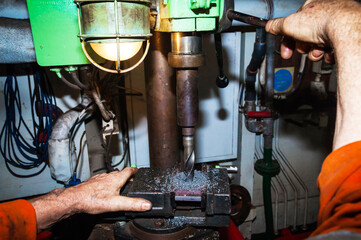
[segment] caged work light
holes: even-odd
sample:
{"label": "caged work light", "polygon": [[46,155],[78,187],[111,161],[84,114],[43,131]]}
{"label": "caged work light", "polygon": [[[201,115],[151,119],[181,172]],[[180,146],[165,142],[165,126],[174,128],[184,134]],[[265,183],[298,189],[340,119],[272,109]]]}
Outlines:
{"label": "caged work light", "polygon": [[[130,71],[137,67],[144,59],[149,49],[150,27],[150,0],[74,0],[77,5],[79,30],[79,36],[83,51],[88,60],[95,66],[104,71],[112,73],[125,73]],[[116,62],[116,69],[105,68],[99,64],[90,56],[86,47],[87,42],[95,53],[105,59]],[[120,62],[131,58],[139,52],[145,42],[146,46],[144,53],[137,63],[130,67],[125,69],[120,69]]]}

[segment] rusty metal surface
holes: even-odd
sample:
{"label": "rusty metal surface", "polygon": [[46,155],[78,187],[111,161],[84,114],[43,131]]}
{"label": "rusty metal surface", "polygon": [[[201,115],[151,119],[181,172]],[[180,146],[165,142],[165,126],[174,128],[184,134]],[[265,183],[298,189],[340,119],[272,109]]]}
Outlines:
{"label": "rusty metal surface", "polygon": [[199,102],[198,97],[198,83],[197,85],[198,71],[195,69],[190,69],[186,70],[177,70],[177,122],[179,126],[184,127],[195,127],[198,123],[198,116],[199,112],[198,103]]}
{"label": "rusty metal surface", "polygon": [[88,236],[88,240],[100,240],[98,239],[107,240],[115,240],[114,233],[114,224],[98,224],[96,225],[95,225],[89,237]]}
{"label": "rusty metal surface", "polygon": [[232,220],[236,225],[240,225],[241,224],[245,221],[249,214],[252,206],[251,199],[250,195],[247,189],[241,186],[237,185],[231,185],[231,215]]}
{"label": "rusty metal surface", "polygon": [[165,233],[161,234],[157,233],[151,233],[143,230],[135,226],[133,222],[129,223],[130,230],[132,235],[142,240],[167,240],[171,239],[174,240],[179,240],[189,238],[195,230],[195,228],[189,227],[188,227],[176,232]]}
{"label": "rusty metal surface", "polygon": [[151,48],[145,61],[146,80],[147,102],[148,131],[149,137],[150,161],[150,166],[160,168],[169,168],[174,167],[179,160],[178,128],[176,118],[176,100],[175,87],[176,83],[174,71],[168,64],[167,55],[171,48],[170,43],[170,34],[166,33],[154,32],[151,41]]}
{"label": "rusty metal surface", "polygon": [[175,68],[181,68],[179,69],[186,68],[197,68],[203,65],[204,63],[204,55],[202,54],[182,55],[170,53],[168,55],[168,61],[169,65]]}

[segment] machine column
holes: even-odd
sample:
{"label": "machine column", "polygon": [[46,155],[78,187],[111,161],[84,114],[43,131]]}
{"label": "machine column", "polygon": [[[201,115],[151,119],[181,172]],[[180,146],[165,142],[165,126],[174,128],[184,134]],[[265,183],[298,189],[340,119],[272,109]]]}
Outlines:
{"label": "machine column", "polygon": [[176,85],[175,76],[173,68],[168,65],[167,56],[171,49],[169,33],[153,32],[153,37],[149,40],[152,42],[150,50],[147,57],[145,66],[146,74],[147,108],[149,142],[150,160],[150,167],[154,168],[169,168],[173,167],[178,163],[179,159],[178,129],[176,117],[177,112],[176,107]]}

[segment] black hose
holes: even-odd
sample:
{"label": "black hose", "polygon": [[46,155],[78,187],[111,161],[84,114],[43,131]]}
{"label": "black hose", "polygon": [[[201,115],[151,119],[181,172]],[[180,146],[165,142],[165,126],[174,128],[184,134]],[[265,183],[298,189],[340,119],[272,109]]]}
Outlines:
{"label": "black hose", "polygon": [[256,94],[255,87],[256,77],[258,70],[260,67],[264,58],[266,51],[266,33],[264,28],[257,28],[256,31],[256,37],[254,45],[254,49],[253,51],[251,60],[248,66],[246,71],[245,92],[245,100],[248,101],[255,101],[256,99]]}

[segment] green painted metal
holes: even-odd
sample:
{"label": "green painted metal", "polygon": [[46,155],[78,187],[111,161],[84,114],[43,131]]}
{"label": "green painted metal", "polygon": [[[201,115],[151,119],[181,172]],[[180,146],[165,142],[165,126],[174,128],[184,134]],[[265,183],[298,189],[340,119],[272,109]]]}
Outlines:
{"label": "green painted metal", "polygon": [[273,223],[273,214],[272,205],[271,186],[271,176],[269,175],[264,175],[263,178],[263,193],[264,209],[265,213],[266,231],[266,239],[272,239],[274,238]]}
{"label": "green painted metal", "polygon": [[77,36],[79,32],[77,16],[77,7],[73,0],[27,0],[27,4],[28,8],[35,49],[38,65],[45,66],[76,65],[89,64],[82,50],[79,39]]}
{"label": "green painted metal", "polygon": [[224,3],[225,0],[163,0],[161,6],[162,11],[161,20],[164,24],[161,24],[161,31],[174,32],[204,31],[215,31],[217,28],[217,24],[222,17],[223,13]]}
{"label": "green painted metal", "polygon": [[190,9],[209,9],[211,5],[211,3],[214,3],[218,0],[190,0]]}
{"label": "green painted metal", "polygon": [[255,165],[255,169],[263,178],[263,193],[264,207],[266,226],[266,239],[274,239],[273,224],[273,214],[272,207],[271,184],[271,178],[277,175],[280,171],[280,166],[277,161],[272,159],[272,148],[264,148],[264,154],[263,158],[256,161]]}

